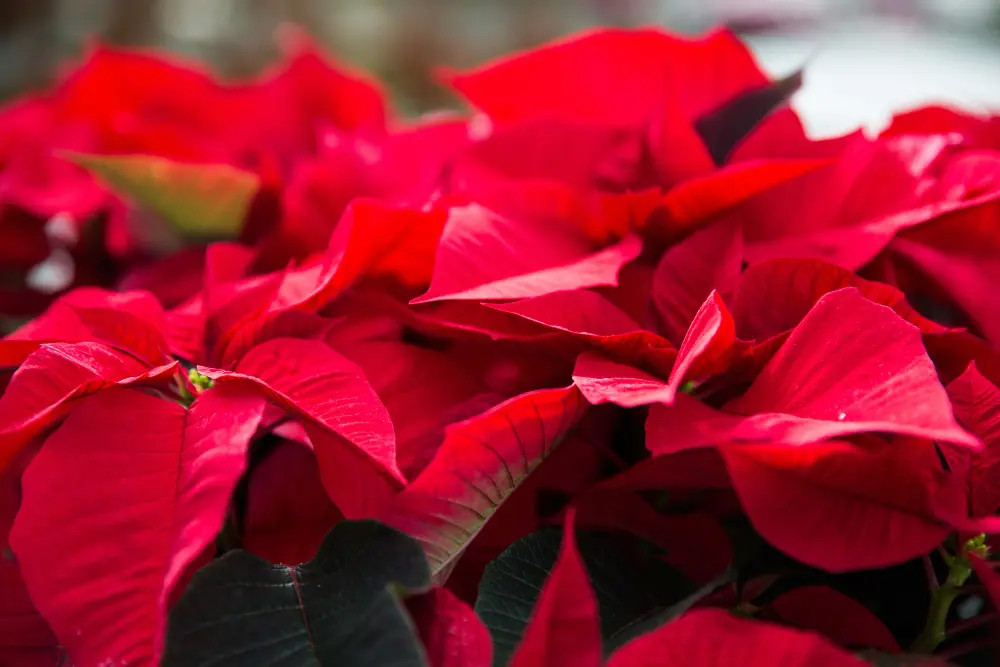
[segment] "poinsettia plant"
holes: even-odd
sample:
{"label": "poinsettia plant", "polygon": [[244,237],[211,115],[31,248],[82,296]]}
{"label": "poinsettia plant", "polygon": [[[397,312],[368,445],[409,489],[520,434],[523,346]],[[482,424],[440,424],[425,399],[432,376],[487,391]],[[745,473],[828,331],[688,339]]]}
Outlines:
{"label": "poinsettia plant", "polygon": [[1000,119],[931,106],[897,115],[885,131],[814,140],[788,105],[804,74],[772,80],[733,33],[720,29],[695,39],[644,29],[592,31],[464,71],[439,74],[469,111],[401,119],[375,82],[328,59],[301,33],[286,41],[283,61],[255,79],[231,83],[165,55],[97,46],[51,88],[0,109],[0,493],[0,665],[14,667],[335,665],[349,667],[653,667],[997,664],[1000,584],[993,560],[1000,497]]}

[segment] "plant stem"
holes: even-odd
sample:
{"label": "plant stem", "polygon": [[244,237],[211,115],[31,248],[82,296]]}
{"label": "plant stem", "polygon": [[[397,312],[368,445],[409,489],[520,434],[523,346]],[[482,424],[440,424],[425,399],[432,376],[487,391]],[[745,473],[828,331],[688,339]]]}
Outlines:
{"label": "plant stem", "polygon": [[930,555],[925,555],[922,560],[926,576],[928,580],[928,586],[931,591],[935,590],[941,586],[937,578],[932,561],[931,560]]}
{"label": "plant stem", "polygon": [[946,623],[953,601],[963,592],[961,588],[971,576],[972,570],[968,557],[969,553],[981,554],[985,552],[985,536],[981,535],[967,541],[955,556],[944,558],[949,565],[948,577],[940,586],[931,590],[931,602],[925,626],[911,647],[912,653],[931,654],[946,638]]}

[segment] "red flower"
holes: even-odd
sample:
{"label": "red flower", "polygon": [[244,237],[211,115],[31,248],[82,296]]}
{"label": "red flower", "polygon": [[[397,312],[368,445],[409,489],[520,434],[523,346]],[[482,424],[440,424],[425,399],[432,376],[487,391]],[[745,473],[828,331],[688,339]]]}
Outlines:
{"label": "red flower", "polygon": [[[976,620],[953,626],[949,607],[974,570],[986,593],[998,598],[985,535],[1000,531],[1000,319],[995,296],[1000,159],[996,119],[933,106],[898,116],[882,135],[812,140],[786,102],[803,83],[802,73],[772,81],[726,29],[688,40],[654,29],[593,31],[444,77],[477,112],[396,119],[377,83],[331,63],[300,33],[284,35],[282,62],[254,79],[224,84],[208,71],[159,55],[97,46],[51,90],[0,109],[0,316],[7,335],[0,348],[0,664],[41,665],[64,657],[79,665],[170,663],[199,632],[230,652],[195,642],[205,659],[242,659],[266,641],[269,655],[329,661],[330,651],[390,645],[435,667],[484,666],[513,654],[512,667],[682,665],[860,665],[852,650],[897,653],[927,619],[913,650],[954,654],[979,645]],[[566,525],[558,557],[548,530]]]}

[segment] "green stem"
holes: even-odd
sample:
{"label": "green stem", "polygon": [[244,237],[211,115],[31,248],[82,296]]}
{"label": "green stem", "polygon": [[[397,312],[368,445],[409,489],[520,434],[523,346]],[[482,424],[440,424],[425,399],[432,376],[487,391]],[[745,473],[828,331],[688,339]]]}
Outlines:
{"label": "green stem", "polygon": [[930,654],[945,640],[947,635],[946,624],[951,606],[961,592],[961,588],[971,576],[972,570],[968,557],[968,553],[985,554],[985,535],[980,535],[966,542],[960,552],[945,560],[949,565],[949,571],[945,582],[931,592],[931,602],[925,626],[911,647],[911,653]]}

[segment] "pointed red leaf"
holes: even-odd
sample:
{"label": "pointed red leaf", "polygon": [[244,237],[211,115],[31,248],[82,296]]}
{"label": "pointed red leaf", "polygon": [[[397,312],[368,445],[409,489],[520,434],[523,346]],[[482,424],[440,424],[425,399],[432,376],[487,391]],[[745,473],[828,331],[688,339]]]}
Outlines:
{"label": "pointed red leaf", "polygon": [[738,349],[738,342],[735,338],[733,321],[720,297],[713,291],[697,313],[684,338],[669,377],[666,382],[633,367],[613,362],[594,353],[584,353],[578,357],[573,374],[574,382],[591,404],[611,402],[622,407],[635,407],[653,403],[672,404],[685,381],[697,380],[726,368],[733,355]]}
{"label": "pointed red leaf", "polygon": [[740,275],[742,256],[742,233],[740,227],[724,221],[700,230],[684,241],[669,248],[660,259],[653,277],[651,298],[662,334],[677,345],[683,340],[695,315],[713,289],[724,295],[732,289]]}
{"label": "pointed red leaf", "polygon": [[150,382],[164,382],[176,374],[177,362],[151,369],[128,355],[117,352],[97,343],[43,344],[37,351],[31,354],[14,374],[0,401],[0,471],[5,467],[25,444],[64,416],[68,410],[67,402],[118,384],[124,386]]}
{"label": "pointed red leaf", "polygon": [[277,107],[272,110],[273,132],[292,132],[304,135],[301,140],[308,146],[312,146],[316,140],[317,130],[331,127],[358,133],[378,133],[384,131],[388,114],[386,96],[379,83],[363,72],[354,69],[329,57],[303,27],[289,27],[281,32],[279,43],[285,60],[271,73],[262,90],[263,98]]}
{"label": "pointed red leaf", "polygon": [[801,586],[781,595],[769,604],[769,608],[777,613],[783,621],[795,627],[820,634],[842,646],[854,648],[870,648],[898,654],[900,647],[893,635],[882,621],[873,612],[856,600],[827,586]]}
{"label": "pointed red leaf", "polygon": [[973,362],[962,376],[950,383],[947,388],[957,419],[984,441],[984,447],[981,451],[969,452],[945,445],[942,450],[954,470],[968,470],[969,482],[969,511],[971,516],[980,517],[994,514],[1000,506],[1000,389],[980,373]]}
{"label": "pointed red leaf", "polygon": [[642,460],[623,472],[604,480],[597,487],[602,489],[642,491],[649,490],[679,489],[686,490],[719,489],[728,489],[730,485],[729,476],[723,460],[715,449],[696,449],[663,456],[656,456]]}
{"label": "pointed red leaf", "polygon": [[38,612],[27,591],[18,564],[9,549],[8,541],[9,531],[20,504],[20,477],[23,458],[27,462],[27,457],[23,455],[9,468],[0,474],[0,591],[5,592],[0,597],[0,664],[12,667],[50,667],[58,664],[62,652],[58,647],[58,642],[47,622]]}
{"label": "pointed red leaf", "polygon": [[617,284],[618,273],[624,265],[639,256],[642,241],[632,235],[596,253],[591,243],[578,231],[567,225],[549,224],[530,224],[526,220],[509,218],[475,204],[452,208],[443,232],[429,289],[422,295],[410,302],[415,304],[444,300],[495,300],[527,298],[559,291]]}
{"label": "pointed red leaf", "polygon": [[205,391],[188,411],[181,405],[121,387],[100,393],[77,405],[66,422],[49,438],[24,475],[22,503],[10,537],[31,596],[76,664],[130,663],[155,664],[161,655],[168,600],[189,566],[214,539],[221,528],[233,488],[246,466],[246,448],[264,409],[262,401],[233,387]]}
{"label": "pointed red leaf", "polygon": [[[744,221],[747,258],[751,263],[779,257],[817,257],[855,271],[871,261],[900,233],[937,228],[935,234],[947,229],[951,238],[966,244],[972,236],[967,229],[957,234],[954,216],[989,209],[1000,194],[995,185],[1000,177],[1000,162],[994,154],[956,154],[937,169],[938,159],[948,144],[939,136],[909,137],[910,149],[901,151],[896,141],[870,140],[860,134],[853,137],[841,151],[833,165],[768,192],[732,211]],[[983,246],[975,243],[969,246],[973,256],[983,251]],[[808,228],[802,226],[802,220],[809,220]],[[988,235],[979,240],[990,243]]]}
{"label": "pointed red leaf", "polygon": [[[682,106],[669,99],[659,99],[654,102],[650,120],[645,133],[650,158],[658,183],[669,191],[692,182],[691,188],[685,188],[674,200],[674,209],[683,209],[685,201],[692,201],[695,205],[707,203],[697,197],[698,193],[705,194],[706,186],[709,191],[717,165],[703,138],[698,132],[691,116]],[[664,237],[671,238],[670,232],[661,229]],[[692,218],[699,216],[700,212],[696,207]],[[682,234],[691,228],[687,227],[678,231]]]}
{"label": "pointed red leaf", "polygon": [[[540,47],[495,60],[473,71],[448,75],[448,83],[473,105],[501,123],[541,116],[552,116],[616,125],[639,125],[647,121],[659,100],[667,100],[681,109],[686,119],[693,120],[740,93],[767,83],[767,77],[758,67],[748,49],[729,30],[716,30],[692,40],[657,29],[646,28],[637,30],[605,29],[576,34]],[[615,95],[605,94],[609,90],[617,91]]]}
{"label": "pointed red leaf", "polygon": [[866,300],[852,287],[824,295],[760,372],[746,392],[719,411],[688,401],[671,406],[653,406],[647,424],[647,445],[652,452],[663,453],[730,440],[779,442],[799,446],[834,437],[866,432],[898,433],[951,442],[975,449],[982,443],[955,423],[949,400],[924,349],[919,331],[888,308]]}
{"label": "pointed red leaf", "polygon": [[615,653],[607,663],[607,667],[743,667],[750,656],[754,665],[780,667],[864,667],[867,663],[818,636],[772,624],[738,618],[727,611],[715,609],[703,609],[690,612],[678,619],[632,641]]}
{"label": "pointed red leaf", "polygon": [[310,311],[317,311],[361,278],[379,278],[390,279],[407,290],[418,290],[430,283],[447,214],[443,209],[420,210],[405,208],[393,208],[374,200],[357,198],[347,210],[331,240],[321,264],[287,272],[278,298],[271,307],[272,311],[288,307]]}
{"label": "pointed red leaf", "polygon": [[735,286],[730,303],[738,334],[745,338],[761,341],[794,328],[803,319],[822,296],[843,288],[854,287],[868,300],[887,306],[924,333],[942,333],[946,328],[922,316],[909,304],[901,291],[889,285],[863,279],[851,271],[818,259],[783,258],[770,260],[753,265],[743,272]]}
{"label": "pointed red leaf", "polygon": [[505,180],[510,180],[509,186],[531,189],[544,181],[556,196],[553,204],[563,203],[557,195],[568,196],[570,201],[582,199],[580,190],[587,190],[597,186],[619,192],[635,182],[643,165],[644,153],[641,133],[629,128],[550,116],[523,120],[493,128],[488,136],[471,144],[452,165],[448,177],[452,190],[472,195],[477,200],[486,193],[490,207],[501,202],[489,191]]}
{"label": "pointed red leaf", "polygon": [[233,335],[244,326],[248,326],[260,319],[277,295],[282,283],[282,274],[277,273],[217,283],[210,281],[215,273],[208,271],[208,280],[202,285],[202,294],[195,296],[169,312],[166,319],[167,338],[174,354],[195,363],[213,361],[221,355]]}
{"label": "pointed red leaf", "polygon": [[430,350],[406,343],[388,340],[369,340],[342,346],[338,349],[361,367],[372,387],[387,409],[395,431],[398,466],[408,479],[414,479],[432,459],[444,437],[444,430],[448,425],[474,416],[494,406],[505,398],[490,394],[480,371],[453,350],[443,351]]}
{"label": "pointed red leaf", "polygon": [[217,284],[206,282],[203,290],[202,309],[200,315],[203,326],[204,354],[212,361],[221,358],[232,337],[243,328],[248,328],[252,331],[266,322],[265,315],[270,305],[279,293],[282,281],[282,274],[275,273]]}
{"label": "pointed red leaf", "polygon": [[[727,406],[727,410],[768,420],[767,433],[788,442],[801,442],[865,431],[891,432],[947,441],[976,448],[981,444],[954,421],[951,406],[923,346],[918,330],[887,308],[864,299],[856,289],[848,288],[827,294],[821,298],[763,370],[745,394]],[[774,419],[777,412],[794,417]]]}
{"label": "pointed red leaf", "polygon": [[949,518],[965,516],[965,496],[960,479],[942,471],[934,446],[928,441],[901,439],[867,448],[834,441],[793,448],[779,445],[728,445],[720,449],[746,513],[762,536],[781,550],[802,562],[834,572],[876,568],[898,564],[932,550],[951,530]]}
{"label": "pointed red leaf", "polygon": [[941,105],[925,105],[917,108],[894,114],[889,126],[881,132],[880,137],[892,137],[910,134],[946,134],[952,132],[956,133],[974,145],[981,143],[976,140],[989,121],[981,115]]}
{"label": "pointed red leaf", "polygon": [[40,341],[28,340],[17,340],[9,337],[0,340],[0,369],[10,370],[15,369],[23,363],[31,354],[39,349],[44,343]]}
{"label": "pointed red leaf", "polygon": [[[277,280],[246,282],[246,286],[261,284],[259,291],[249,290],[252,295],[248,299],[244,291],[232,285],[246,278],[253,260],[253,253],[250,249],[234,243],[213,243],[206,249],[202,291],[202,307],[205,321],[203,336],[207,353],[214,353],[221,337],[228,337],[230,329],[234,329],[243,318],[253,317],[261,312],[277,288]],[[237,308],[228,308],[236,298],[240,302]]]}
{"label": "pointed red leaf", "polygon": [[636,407],[653,403],[673,403],[678,388],[663,380],[631,366],[611,361],[603,356],[592,352],[585,352],[577,358],[573,371],[573,382],[590,404],[596,405],[611,403],[626,408]]}
{"label": "pointed red leaf", "polygon": [[40,345],[47,342],[99,342],[127,353],[152,366],[164,365],[170,361],[164,336],[164,313],[159,303],[151,294],[144,292],[111,292],[96,288],[79,288],[68,293],[53,303],[45,313],[16,331],[0,345],[9,345],[9,341],[33,341]]}
{"label": "pointed red leaf", "polygon": [[170,352],[178,358],[191,360],[206,360],[205,343],[205,319],[203,309],[203,299],[201,295],[196,295],[168,312],[165,319],[165,334],[168,341]]}
{"label": "pointed red leaf", "polygon": [[[651,186],[636,189],[626,177],[616,172],[629,170],[629,165],[619,165],[614,160],[602,167],[602,171],[592,177],[600,183],[575,186],[541,175],[528,179],[489,174],[477,176],[475,181],[455,184],[460,190],[454,194],[453,203],[473,202],[504,217],[516,220],[531,220],[542,226],[560,226],[574,230],[590,241],[593,247],[605,247],[635,232],[641,232],[649,221],[651,214],[660,207],[663,195],[659,187]],[[553,158],[560,163],[566,159],[564,150]]]}
{"label": "pointed red leaf", "polygon": [[38,613],[27,591],[17,563],[4,556],[0,556],[0,588],[4,593],[0,598],[0,663],[6,667],[51,667],[58,664],[63,653],[56,638],[45,619]]}
{"label": "pointed red leaf", "polygon": [[291,310],[279,312],[253,319],[235,329],[228,338],[219,360],[224,368],[232,368],[256,346],[276,338],[322,340],[333,323],[329,320],[312,313]]}
{"label": "pointed red leaf", "polygon": [[960,308],[975,325],[981,335],[996,346],[1000,341],[1000,318],[995,307],[994,288],[1000,278],[996,257],[1000,249],[997,221],[1000,203],[993,202],[947,216],[909,231],[893,241],[890,251],[907,263],[915,267],[946,295],[948,299]]}
{"label": "pointed red leaf", "polygon": [[297,565],[312,559],[326,534],[343,516],[327,495],[322,483],[315,454],[305,445],[290,441],[282,443],[253,469],[249,477],[241,544],[243,548],[276,564]]}
{"label": "pointed red leaf", "polygon": [[669,341],[643,328],[601,295],[588,290],[570,290],[502,304],[487,304],[489,308],[514,315],[566,334],[601,352],[605,356],[623,364],[630,364],[667,377],[673,367],[677,352]]}
{"label": "pointed red leaf", "polygon": [[576,546],[573,515],[570,511],[566,519],[562,545],[556,561],[543,586],[521,641],[511,660],[510,667],[599,667],[602,661],[601,640],[597,601],[589,580],[587,572]]}
{"label": "pointed red leaf", "polygon": [[718,293],[714,289],[694,316],[681,344],[676,363],[667,383],[677,391],[687,381],[699,381],[712,374],[726,370],[732,358],[745,345],[736,339],[734,322]]}
{"label": "pointed red leaf", "polygon": [[[744,419],[739,415],[714,408],[687,394],[676,394],[672,404],[657,403],[650,406],[645,426],[646,432],[646,447],[655,457],[686,452],[696,448],[712,446],[732,438],[732,433],[742,433],[741,429]],[[757,439],[767,441],[770,436],[762,433]],[[756,439],[752,432],[747,438]]]}
{"label": "pointed red leaf", "polygon": [[407,606],[417,628],[431,667],[489,667],[492,663],[492,642],[488,631],[470,606],[460,600],[448,589],[436,588],[429,592],[407,600]]}
{"label": "pointed red leaf", "polygon": [[655,229],[653,233],[666,240],[676,239],[691,231],[696,225],[710,220],[732,209],[748,199],[801,177],[829,164],[826,160],[754,160],[729,165],[713,173],[686,180],[670,190],[661,202],[667,213],[664,226]]}
{"label": "pointed red leaf", "polygon": [[255,347],[240,360],[233,372],[199,368],[200,372],[214,378],[217,384],[232,383],[251,386],[261,395],[301,420],[314,446],[324,485],[339,509],[349,518],[363,518],[374,513],[405,480],[397,467],[394,431],[388,413],[358,367],[322,342],[276,338]]}
{"label": "pointed red leaf", "polygon": [[435,457],[427,467],[392,503],[380,519],[422,542],[436,575],[446,572],[488,520],[506,500],[552,452],[589,407],[578,390],[571,388],[541,390],[520,395],[482,414],[449,427]]}

